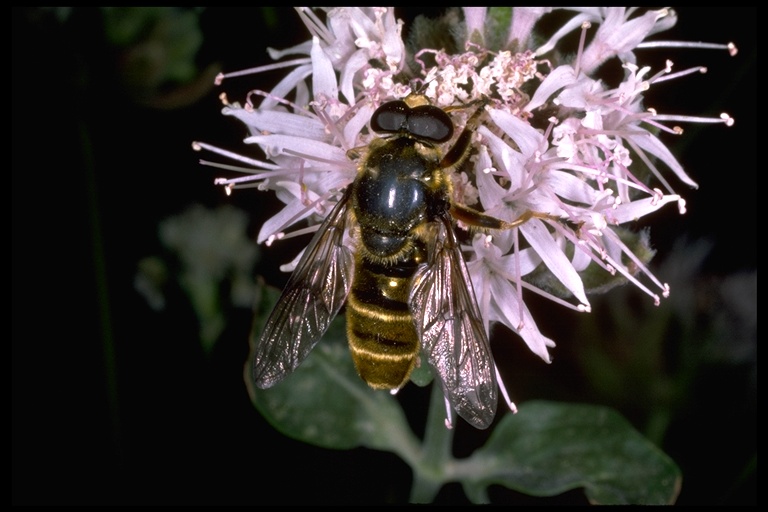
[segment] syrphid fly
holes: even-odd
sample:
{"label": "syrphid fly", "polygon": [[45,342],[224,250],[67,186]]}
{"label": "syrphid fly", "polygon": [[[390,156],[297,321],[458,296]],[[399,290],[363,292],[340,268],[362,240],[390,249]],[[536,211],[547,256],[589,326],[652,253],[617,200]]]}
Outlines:
{"label": "syrphid fly", "polygon": [[[448,152],[442,153],[441,146],[453,138],[454,125],[448,112],[431,104],[424,95],[412,94],[404,99],[385,103],[372,114],[370,126],[380,137],[373,139],[367,147],[349,152],[350,157],[358,157],[358,173],[321,225],[297,265],[253,349],[253,381],[258,388],[270,388],[298,367],[321,337],[346,302],[347,335],[352,356],[359,376],[373,388],[396,391],[406,384],[423,351],[452,409],[476,428],[488,428],[496,413],[498,389],[495,366],[484,325],[454,227],[457,220],[473,228],[496,230],[512,228],[539,214],[529,212],[513,222],[505,222],[453,201],[448,170],[459,167],[469,156],[473,131],[484,110],[477,108]],[[353,242],[348,244],[344,234],[348,232]]]}

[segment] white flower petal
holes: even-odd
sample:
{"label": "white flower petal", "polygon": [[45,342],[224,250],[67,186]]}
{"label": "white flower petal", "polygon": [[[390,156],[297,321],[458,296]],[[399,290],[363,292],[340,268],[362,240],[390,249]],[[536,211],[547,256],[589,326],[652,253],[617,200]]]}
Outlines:
{"label": "white flower petal", "polygon": [[653,28],[649,31],[648,35],[652,35],[661,32],[671,29],[676,23],[678,19],[677,14],[673,9],[666,9],[663,11],[663,15],[659,18]]}
{"label": "white flower petal", "polygon": [[490,116],[494,123],[498,126],[515,141],[521,152],[525,157],[529,157],[537,151],[543,151],[547,148],[541,146],[546,143],[541,133],[520,118],[508,112],[496,109],[489,109]]}
{"label": "white flower petal", "polygon": [[535,270],[538,265],[542,262],[541,258],[535,250],[531,248],[526,248],[502,257],[498,261],[499,268],[508,276],[512,276],[517,274],[518,264],[521,277]]}
{"label": "white flower petal", "polygon": [[558,105],[588,112],[594,112],[594,109],[599,108],[599,104],[595,101],[598,96],[604,89],[601,81],[593,79],[582,74],[579,79],[568,85],[557,95],[554,101]]}
{"label": "white flower petal", "polygon": [[[485,171],[492,169],[492,163],[486,147],[482,145],[479,152],[476,176],[477,187],[481,203],[486,211],[492,211],[498,207],[502,207],[503,199],[506,194],[506,190],[498,184],[491,173]],[[486,127],[481,127],[484,137],[490,137],[497,142],[501,142],[497,137],[489,132]]]}
{"label": "white flower petal", "polygon": [[344,151],[340,148],[329,143],[294,136],[275,134],[269,134],[267,135],[255,135],[245,139],[245,143],[254,143],[260,145],[269,156],[274,156],[284,154],[287,150],[292,154],[303,155],[306,157],[313,157],[318,160],[330,160],[343,161],[347,159]]}
{"label": "white flower petal", "polygon": [[636,221],[644,216],[656,211],[665,205],[672,202],[676,202],[680,200],[680,195],[671,194],[669,195],[664,195],[661,199],[654,197],[635,200],[628,203],[622,203],[613,210],[611,216],[614,221],[618,223],[623,223]]}
{"label": "white flower petal", "polygon": [[563,37],[572,31],[578,28],[586,21],[595,20],[596,16],[583,13],[575,16],[569,20],[559,29],[556,32],[548,41],[536,49],[536,55],[539,56],[544,55],[554,49],[557,43]]}
{"label": "white flower petal", "polygon": [[314,37],[311,54],[312,60],[312,73],[313,95],[316,100],[323,96],[330,99],[338,99],[338,91],[336,74],[331,60],[321,47],[318,37]]}
{"label": "white flower petal", "polygon": [[312,72],[312,67],[309,63],[297,67],[291,71],[270,91],[270,95],[264,98],[259,108],[264,109],[272,109],[279,104],[276,98],[284,98],[290,96],[291,91],[297,88]]}
{"label": "white flower petal", "polygon": [[[316,211],[312,209],[308,209],[303,205],[301,201],[296,200],[285,203],[287,205],[271,218],[264,222],[257,236],[257,242],[262,243],[271,236],[284,230],[297,222],[306,218]],[[294,184],[297,188],[299,184]]]}
{"label": "white flower petal", "polygon": [[311,50],[312,42],[308,40],[292,47],[286,48],[281,50],[272,48],[267,48],[267,51],[271,59],[276,61],[281,59],[284,57],[294,55],[309,55]]}
{"label": "white flower petal", "polygon": [[357,140],[358,136],[363,130],[370,119],[374,109],[372,105],[365,102],[350,120],[344,128],[344,141],[347,147],[352,149],[362,142]]}
{"label": "white flower petal", "polygon": [[311,118],[306,115],[301,115],[273,110],[249,110],[228,106],[223,108],[223,114],[235,117],[247,125],[253,134],[257,134],[263,132],[290,135],[311,139],[323,140],[328,139],[328,135],[322,122],[315,118]]}
{"label": "white flower petal", "polygon": [[349,57],[342,69],[340,77],[340,85],[342,94],[349,105],[356,103],[354,88],[354,80],[357,73],[367,65],[369,57],[367,51],[363,50],[358,50]]}
{"label": "white flower petal", "polygon": [[552,169],[546,174],[546,183],[556,195],[569,201],[586,205],[591,205],[595,202],[598,192],[585,181],[567,172]]}
{"label": "white flower petal", "polygon": [[572,262],[574,269],[578,272],[585,270],[592,262],[592,259],[586,250],[582,250],[578,247],[576,247],[573,255]]}
{"label": "white flower petal", "polygon": [[572,292],[577,299],[584,305],[589,305],[581,279],[571,263],[546,227],[544,223],[538,219],[533,219],[519,227],[527,240],[536,251],[546,266],[565,287]]}
{"label": "white flower petal", "polygon": [[467,37],[468,40],[472,40],[472,35],[476,32],[482,35],[485,30],[485,23],[487,11],[487,7],[463,7],[462,10],[463,10],[466,27]]}
{"label": "white flower petal", "polygon": [[530,112],[544,104],[550,97],[563,88],[575,83],[577,79],[575,74],[575,70],[569,65],[563,65],[556,68],[551,72],[547,76],[535,91],[533,96],[529,102],[525,105],[524,110]]}
{"label": "white flower petal", "polygon": [[394,8],[388,7],[385,14],[382,16],[383,28],[384,31],[381,37],[382,45],[382,49],[386,57],[385,61],[391,67],[390,71],[397,72],[402,71],[405,66],[405,45],[402,36],[402,21],[395,18]]}
{"label": "white flower petal", "polygon": [[593,40],[584,51],[580,60],[581,67],[584,73],[589,73],[593,71],[608,59],[617,55],[626,60],[635,61],[629,55],[645,38],[653,28],[659,16],[659,11],[649,11],[640,16],[626,20],[626,7],[613,7],[607,9],[605,19],[598,29]]}
{"label": "white flower petal", "polygon": [[646,132],[645,134],[631,137],[630,140],[635,143],[640,147],[658,158],[666,164],[675,174],[680,180],[693,188],[698,188],[698,184],[689,177],[677,160],[663,143],[653,134]]}
{"label": "white flower petal", "polygon": [[553,7],[513,7],[512,17],[507,44],[508,46],[516,41],[520,50],[527,49],[535,25],[542,16],[552,11]]}
{"label": "white flower petal", "polygon": [[492,318],[508,326],[524,340],[529,349],[547,363],[552,362],[547,348],[555,346],[555,342],[540,332],[529,310],[525,304],[519,302],[517,293],[513,286],[508,281],[501,279],[491,279],[490,293],[493,298]]}

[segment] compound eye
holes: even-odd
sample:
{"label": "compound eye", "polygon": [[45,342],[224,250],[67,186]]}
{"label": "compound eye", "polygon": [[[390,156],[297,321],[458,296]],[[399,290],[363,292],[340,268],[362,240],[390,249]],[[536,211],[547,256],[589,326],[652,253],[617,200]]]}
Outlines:
{"label": "compound eye", "polygon": [[407,120],[407,131],[416,138],[420,139],[424,139],[440,143],[448,141],[453,136],[453,122],[446,112],[439,108],[431,105],[422,105],[412,109]]}
{"label": "compound eye", "polygon": [[374,113],[371,118],[371,128],[376,132],[395,133],[408,130],[407,121],[410,109],[404,101],[393,101],[382,104]]}

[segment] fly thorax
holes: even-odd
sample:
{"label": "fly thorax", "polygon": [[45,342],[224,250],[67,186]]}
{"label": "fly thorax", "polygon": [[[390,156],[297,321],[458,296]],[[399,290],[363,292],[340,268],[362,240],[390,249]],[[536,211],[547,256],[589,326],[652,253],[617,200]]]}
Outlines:
{"label": "fly thorax", "polygon": [[368,167],[356,180],[353,193],[353,202],[356,216],[360,225],[361,239],[363,243],[370,252],[379,256],[387,257],[399,252],[407,245],[410,232],[428,219],[430,189],[426,182],[431,173],[430,162],[414,150],[412,142],[405,140],[403,144],[396,144],[385,146],[389,151],[376,152],[368,159]]}

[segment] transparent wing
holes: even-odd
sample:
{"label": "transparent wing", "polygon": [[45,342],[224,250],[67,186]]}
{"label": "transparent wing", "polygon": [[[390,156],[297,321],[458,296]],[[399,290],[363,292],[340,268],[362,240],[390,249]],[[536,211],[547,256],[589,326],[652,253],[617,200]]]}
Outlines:
{"label": "transparent wing", "polygon": [[411,303],[417,328],[421,335],[422,348],[430,364],[434,369],[449,402],[460,416],[477,428],[486,429],[494,418],[497,405],[497,386],[494,364],[488,340],[474,294],[467,268],[449,218],[441,218],[434,247],[430,249],[429,263],[417,277],[411,295]]}
{"label": "transparent wing", "polygon": [[289,280],[267,321],[263,332],[255,344],[253,358],[253,380],[257,387],[268,388],[280,381],[300,364],[323,335],[345,301],[351,285],[354,263],[352,252],[349,248],[342,245],[347,216],[349,193],[349,188],[315,234]]}

